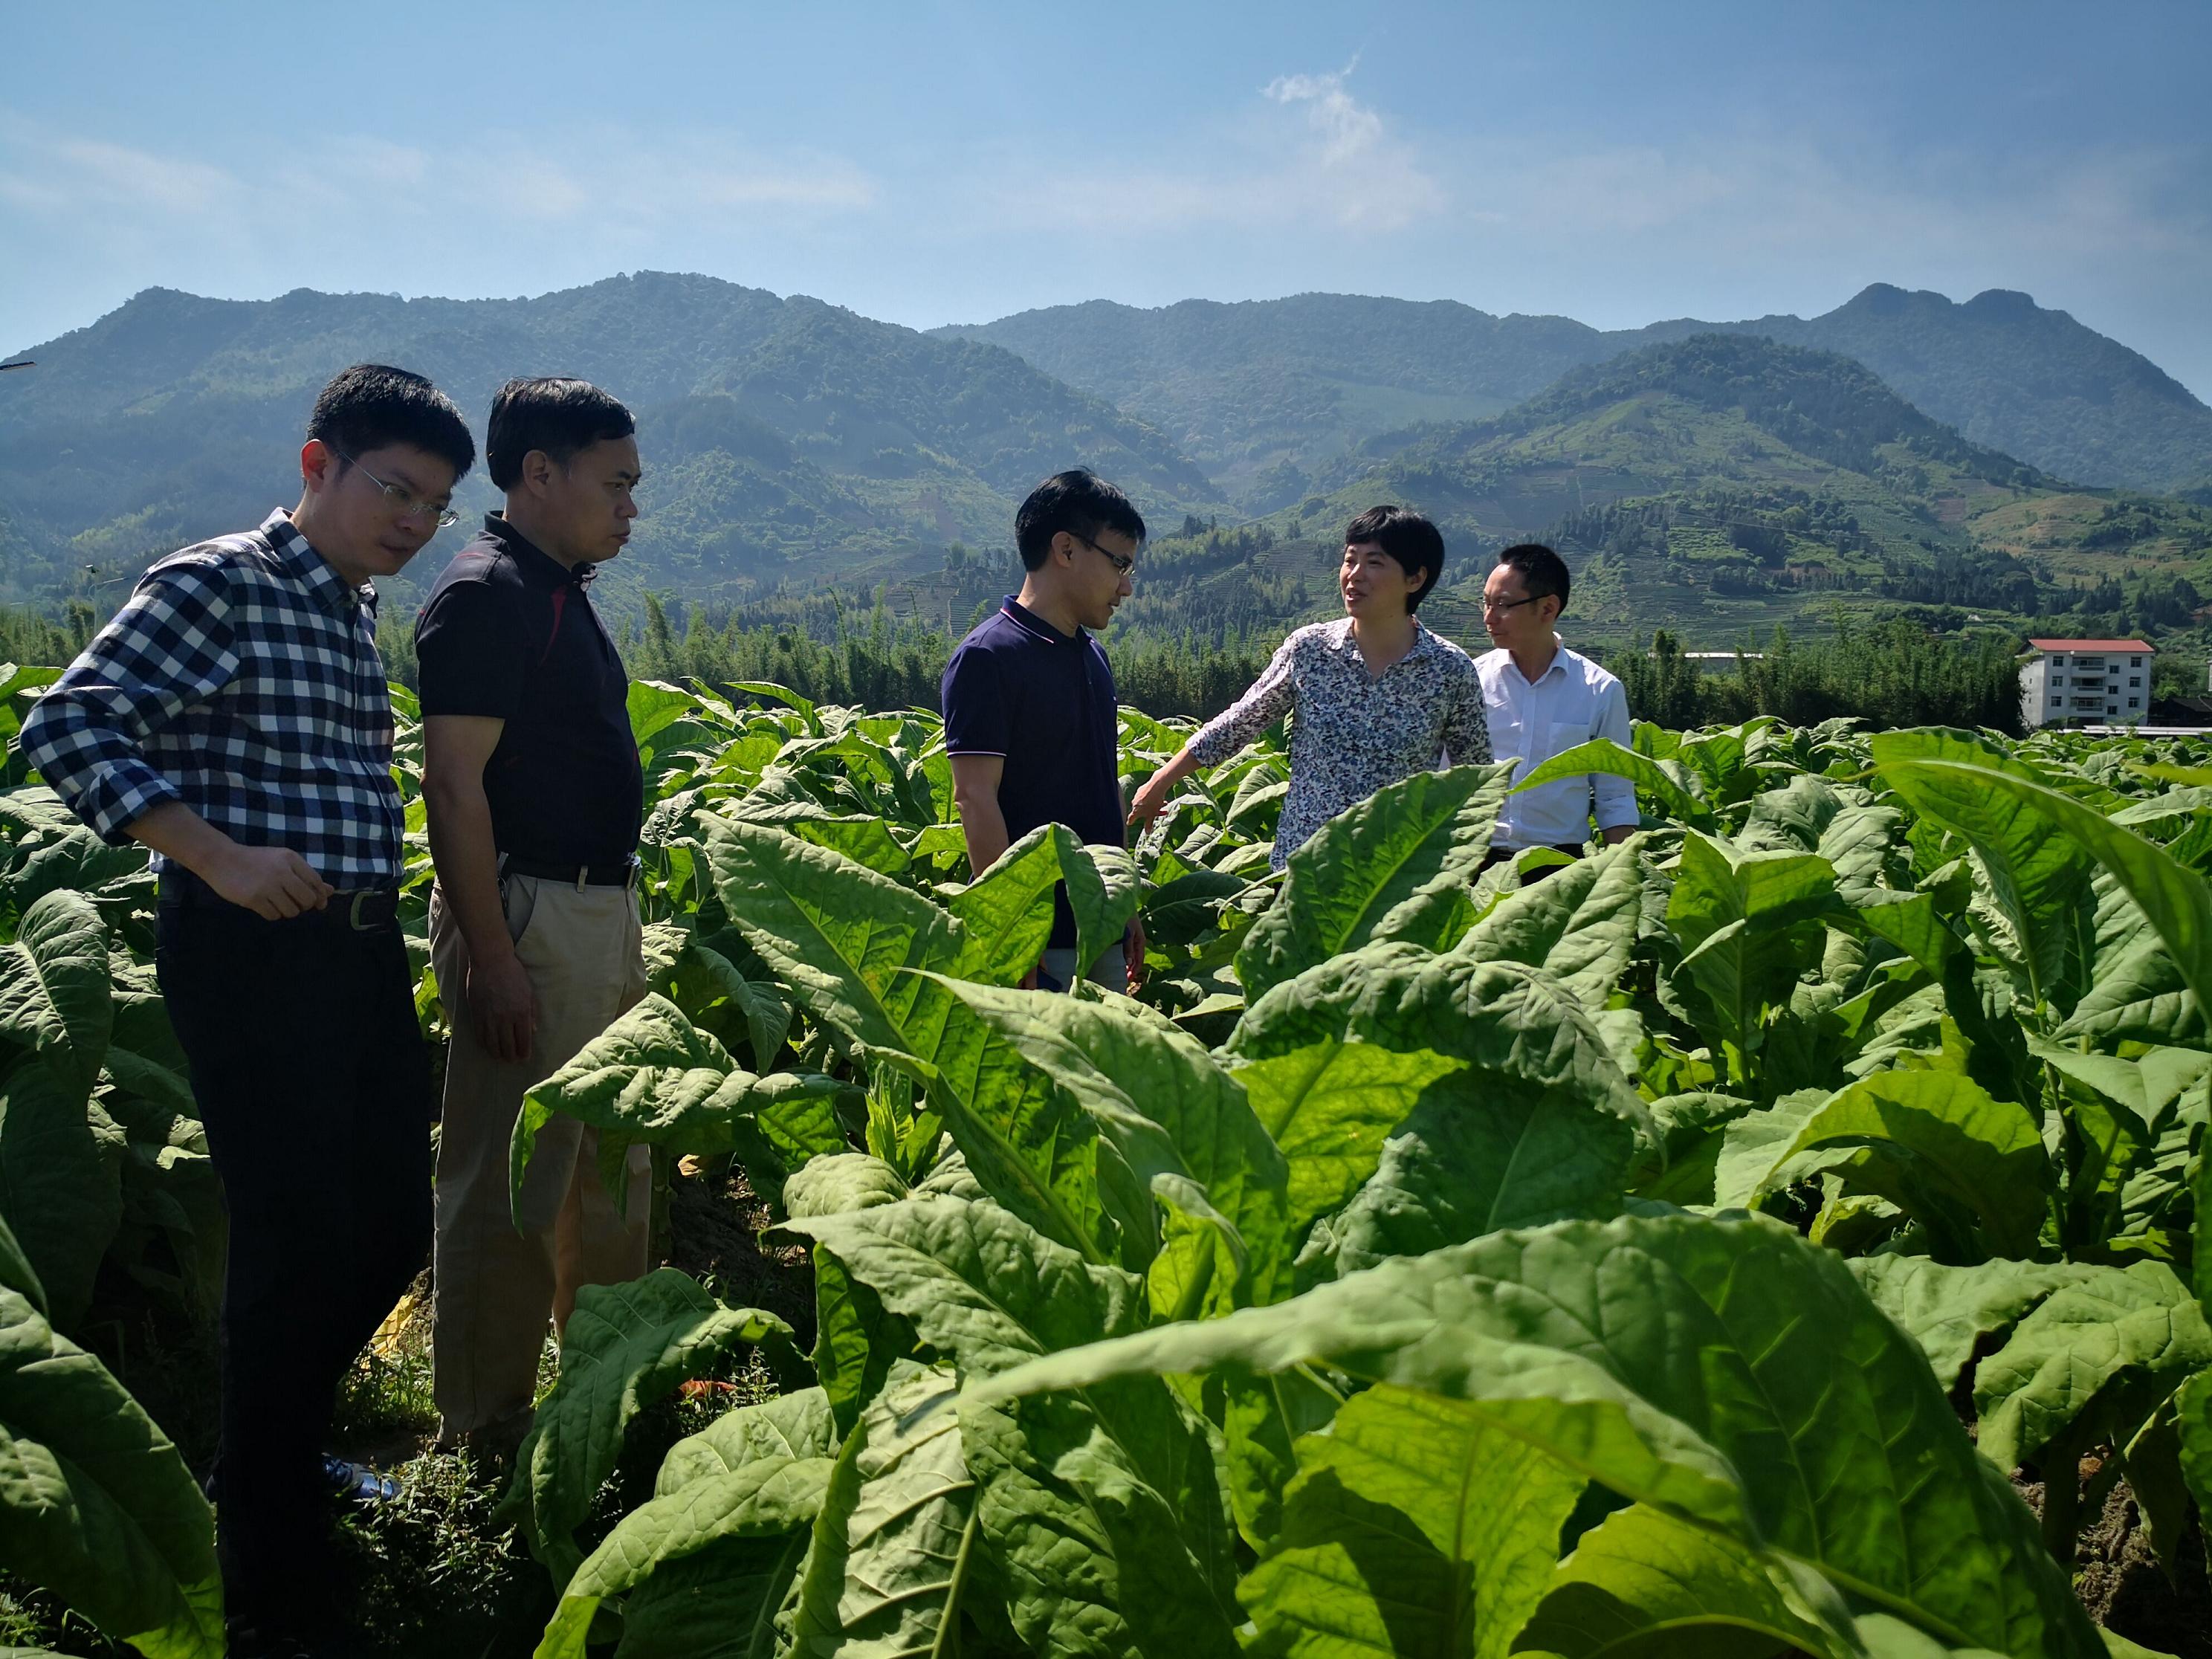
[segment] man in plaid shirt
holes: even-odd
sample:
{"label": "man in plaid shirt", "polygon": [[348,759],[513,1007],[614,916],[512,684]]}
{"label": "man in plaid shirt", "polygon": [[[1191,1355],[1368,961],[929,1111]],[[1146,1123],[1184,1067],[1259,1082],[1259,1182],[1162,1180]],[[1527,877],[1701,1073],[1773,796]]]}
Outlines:
{"label": "man in plaid shirt", "polygon": [[326,1619],[332,1601],[326,1504],[339,1481],[374,1492],[376,1477],[322,1456],[338,1382],[423,1261],[430,1231],[430,1079],[397,910],[404,811],[391,774],[394,727],[374,633],[374,578],[397,573],[453,517],[449,497],[476,458],[472,438],[454,405],[418,374],[364,364],[339,374],[317,398],[300,456],[303,495],[252,531],[197,544],[161,560],[23,723],[21,749],[75,812],[111,844],[145,844],[160,874],[158,975],[225,1192],[231,1228],[221,1329],[222,1400],[215,1486],[237,1653],[280,1651]]}

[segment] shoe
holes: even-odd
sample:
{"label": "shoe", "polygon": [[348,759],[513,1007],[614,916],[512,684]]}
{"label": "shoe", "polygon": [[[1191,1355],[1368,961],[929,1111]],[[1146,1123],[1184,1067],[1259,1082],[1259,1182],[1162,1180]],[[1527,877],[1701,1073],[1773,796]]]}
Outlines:
{"label": "shoe", "polygon": [[327,1454],[320,1460],[325,1478],[331,1492],[342,1498],[357,1504],[370,1504],[394,1500],[399,1496],[398,1482],[363,1464],[356,1463]]}

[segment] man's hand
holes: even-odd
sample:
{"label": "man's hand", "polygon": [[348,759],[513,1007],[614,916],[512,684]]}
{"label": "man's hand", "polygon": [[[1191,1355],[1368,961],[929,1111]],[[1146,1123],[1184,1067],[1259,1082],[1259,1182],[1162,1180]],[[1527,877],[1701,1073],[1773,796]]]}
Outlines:
{"label": "man's hand", "polygon": [[1606,828],[1601,833],[1606,845],[1618,845],[1636,832],[1636,826],[1613,826]]}
{"label": "man's hand", "polygon": [[207,860],[200,875],[219,896],[268,920],[285,920],[325,908],[334,890],[299,854],[288,848],[233,845]]}
{"label": "man's hand", "polygon": [[1133,916],[1124,937],[1127,994],[1134,996],[1146,978],[1146,938],[1140,918]]}
{"label": "man's hand", "polygon": [[533,1044],[538,1011],[533,987],[520,959],[511,951],[489,960],[471,957],[465,995],[475,1034],[486,1050],[501,1063],[520,1063],[529,1058]]}

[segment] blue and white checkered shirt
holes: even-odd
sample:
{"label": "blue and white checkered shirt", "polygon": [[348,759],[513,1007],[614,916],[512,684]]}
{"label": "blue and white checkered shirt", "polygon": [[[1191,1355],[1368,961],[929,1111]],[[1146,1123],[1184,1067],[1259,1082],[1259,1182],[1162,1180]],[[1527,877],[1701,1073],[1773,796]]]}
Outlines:
{"label": "blue and white checkered shirt", "polygon": [[77,816],[112,845],[126,843],[125,827],[162,802],[179,800],[242,845],[289,848],[338,890],[392,885],[400,878],[404,854],[404,808],[391,772],[394,731],[383,665],[374,641],[374,588],[351,589],[278,510],[255,532],[216,538],[173,554],[148,570],[131,599],[34,708],[21,729],[20,750]]}

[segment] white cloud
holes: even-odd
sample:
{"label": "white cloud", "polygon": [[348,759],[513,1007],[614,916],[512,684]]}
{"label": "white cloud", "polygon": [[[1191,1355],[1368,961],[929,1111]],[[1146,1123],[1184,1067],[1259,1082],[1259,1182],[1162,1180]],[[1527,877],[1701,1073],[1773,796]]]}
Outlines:
{"label": "white cloud", "polygon": [[1394,233],[1438,217],[1450,204],[1415,146],[1393,134],[1380,113],[1352,99],[1344,85],[1354,65],[1333,73],[1279,76],[1260,90],[1265,103],[1218,125],[1200,160],[1176,165],[1059,167],[1034,157],[1009,157],[970,189],[975,216],[1018,222],[1042,209],[1066,225],[1106,229],[1125,236],[1221,230],[1237,233],[1321,226]]}
{"label": "white cloud", "polygon": [[1322,161],[1334,166],[1374,149],[1384,139],[1380,115],[1354,101],[1343,84],[1356,66],[1357,58],[1342,70],[1323,75],[1294,75],[1279,77],[1263,88],[1263,95],[1281,104],[1306,104],[1310,125],[1323,141]]}

